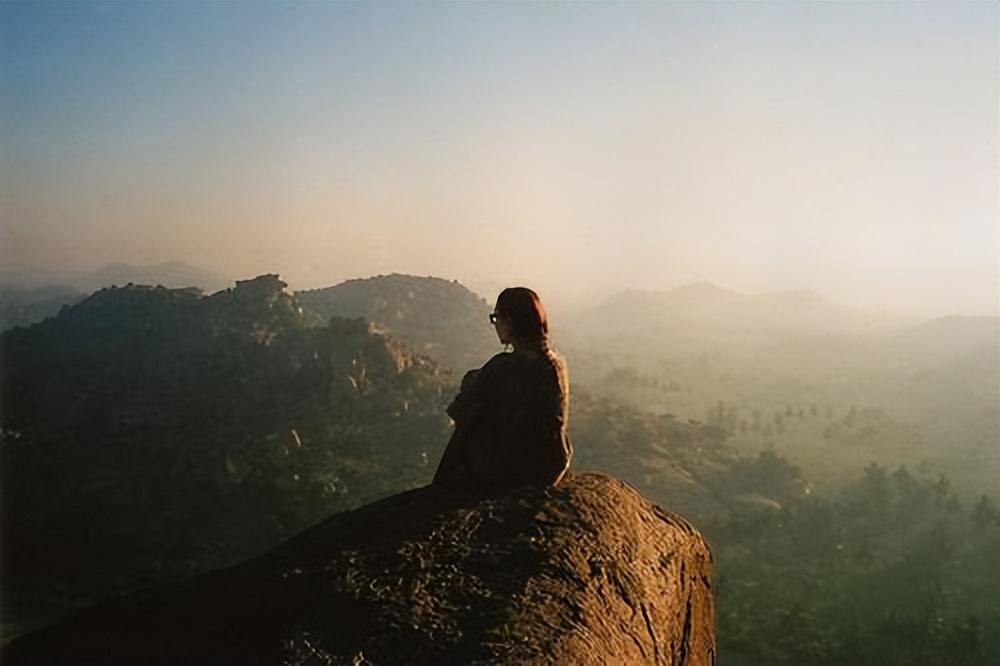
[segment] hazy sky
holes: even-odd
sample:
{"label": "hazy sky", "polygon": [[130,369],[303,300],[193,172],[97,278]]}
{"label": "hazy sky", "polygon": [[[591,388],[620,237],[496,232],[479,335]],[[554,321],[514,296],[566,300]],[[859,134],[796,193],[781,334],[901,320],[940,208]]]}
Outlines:
{"label": "hazy sky", "polygon": [[742,291],[810,288],[840,303],[926,314],[997,313],[1000,285],[998,4],[949,2],[609,3],[587,4],[135,2],[0,3],[0,261],[15,265],[92,269],[112,260],[147,264],[176,258],[238,277],[278,271],[295,287],[326,286],[350,277],[396,272],[457,278],[471,285],[530,284],[553,296],[601,294],[621,286],[661,289],[701,279]]}

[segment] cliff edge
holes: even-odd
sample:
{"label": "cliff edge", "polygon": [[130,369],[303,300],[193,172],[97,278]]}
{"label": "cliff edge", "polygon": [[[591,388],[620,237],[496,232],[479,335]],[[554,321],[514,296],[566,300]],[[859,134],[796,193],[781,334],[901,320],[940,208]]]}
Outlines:
{"label": "cliff edge", "polygon": [[574,474],[556,488],[525,488],[494,498],[459,498],[432,487],[412,490],[328,519],[260,557],[228,568],[108,602],[69,620],[14,641],[4,652],[3,664],[191,664],[195,663],[284,664],[490,664],[511,663],[580,664],[637,663],[706,666],[715,662],[710,551],[701,536],[685,520],[650,503],[628,485],[605,475]]}

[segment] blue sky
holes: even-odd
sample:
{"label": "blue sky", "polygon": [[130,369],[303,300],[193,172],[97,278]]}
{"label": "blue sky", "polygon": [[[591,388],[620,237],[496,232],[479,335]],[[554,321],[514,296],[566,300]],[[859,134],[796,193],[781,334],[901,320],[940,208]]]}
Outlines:
{"label": "blue sky", "polygon": [[996,312],[998,301],[998,11],[996,3],[354,3],[8,2],[0,4],[2,259],[9,264],[87,269],[111,261],[153,262],[179,258],[239,277],[277,270],[295,287],[321,286],[352,277],[395,271],[456,278],[474,286],[525,282],[569,298],[584,298],[626,286],[663,289],[697,279],[747,291],[810,288],[835,300],[864,307],[931,314]]}

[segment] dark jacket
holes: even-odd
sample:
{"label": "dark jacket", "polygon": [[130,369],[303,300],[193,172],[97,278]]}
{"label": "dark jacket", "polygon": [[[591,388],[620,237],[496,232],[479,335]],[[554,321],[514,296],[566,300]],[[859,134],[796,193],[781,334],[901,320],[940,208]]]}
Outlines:
{"label": "dark jacket", "polygon": [[463,379],[460,392],[446,410],[455,422],[455,429],[434,478],[434,485],[489,491],[528,484],[555,485],[565,473],[573,453],[566,431],[568,422],[569,385],[565,361],[552,348],[495,354],[481,369],[469,371]]}

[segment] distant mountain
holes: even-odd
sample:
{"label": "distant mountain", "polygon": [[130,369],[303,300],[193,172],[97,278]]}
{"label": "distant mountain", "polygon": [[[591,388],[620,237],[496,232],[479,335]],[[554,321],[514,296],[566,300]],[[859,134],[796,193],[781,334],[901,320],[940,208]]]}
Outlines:
{"label": "distant mountain", "polygon": [[992,469],[994,481],[1000,464],[996,456],[996,444],[1000,439],[1000,319],[996,317],[954,317],[936,319],[907,329],[884,341],[881,348],[884,362],[888,369],[871,378],[870,385],[880,391],[883,405],[897,405],[897,411],[908,412],[912,420],[925,425],[929,439],[941,443],[941,448],[956,457],[962,451],[980,450],[987,453],[977,465],[982,470]]}
{"label": "distant mountain", "polygon": [[38,287],[31,287],[0,285],[0,332],[17,326],[28,326],[51,316],[55,316],[64,305],[75,303],[83,298],[84,294],[69,286],[57,285]]}
{"label": "distant mountain", "polygon": [[81,279],[80,286],[88,291],[113,286],[123,286],[130,284],[156,286],[160,285],[169,288],[179,288],[196,287],[209,293],[223,289],[232,284],[232,280],[224,275],[189,265],[179,261],[172,261],[153,265],[133,265],[125,263],[114,263],[106,265]]}
{"label": "distant mountain", "polygon": [[194,287],[207,293],[227,288],[233,282],[223,275],[191,266],[182,262],[174,261],[154,265],[138,266],[122,263],[109,264],[91,273],[18,267],[0,271],[0,331],[19,326],[28,326],[56,314],[62,306],[77,303],[86,295],[103,288],[114,286],[123,287],[130,284],[176,288]]}
{"label": "distant mountain", "polygon": [[950,316],[935,319],[907,329],[898,334],[894,339],[894,343],[910,352],[933,357],[959,356],[985,349],[997,349],[1000,345],[1000,318],[983,316],[974,317],[960,316]]}
{"label": "distant mountain", "polygon": [[480,366],[501,348],[488,319],[490,306],[484,299],[457,282],[439,278],[392,274],[364,279],[354,279],[329,288],[301,291],[295,294],[303,305],[317,313],[324,319],[331,317],[359,317],[371,322],[387,332],[406,341],[416,352],[424,354],[457,373]]}
{"label": "distant mountain", "polygon": [[68,286],[79,285],[88,272],[82,271],[55,269],[25,265],[14,261],[8,261],[6,257],[0,268],[0,286],[24,289],[31,289],[50,286]]}
{"label": "distant mountain", "polygon": [[223,275],[178,261],[149,265],[136,265],[120,262],[108,264],[94,271],[73,271],[17,265],[9,266],[0,271],[0,285],[25,289],[57,286],[68,287],[88,293],[110,286],[125,286],[129,284],[156,286],[160,285],[170,288],[196,287],[208,293],[222,289],[232,284],[232,279]]}
{"label": "distant mountain", "polygon": [[740,293],[708,283],[693,283],[664,292],[628,290],[610,298],[601,304],[578,313],[571,326],[574,342],[635,351],[653,346],[671,347],[678,351],[704,351],[712,347],[740,349],[763,345],[772,345],[780,340],[804,336],[858,333],[876,330],[888,324],[885,320],[834,304],[810,291],[795,291],[755,294]]}

